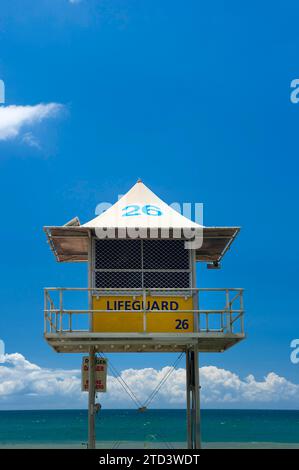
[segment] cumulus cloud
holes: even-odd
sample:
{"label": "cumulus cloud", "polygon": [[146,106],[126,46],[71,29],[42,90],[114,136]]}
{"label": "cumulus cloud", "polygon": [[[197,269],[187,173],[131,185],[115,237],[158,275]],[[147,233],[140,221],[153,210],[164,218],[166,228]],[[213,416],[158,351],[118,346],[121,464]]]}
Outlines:
{"label": "cumulus cloud", "polygon": [[298,403],[299,397],[299,385],[291,382],[273,372],[268,373],[261,381],[256,380],[253,375],[249,375],[243,380],[236,374],[232,372],[212,366],[201,367],[201,373],[202,395],[203,400],[207,405],[215,403],[232,403],[242,403],[251,406],[255,404],[271,404],[273,405],[286,402]]}
{"label": "cumulus cloud", "polygon": [[78,370],[49,369],[40,367],[26,360],[23,355],[16,353],[13,354],[6,354],[4,357],[5,361],[0,367],[0,407],[5,408],[9,405],[15,405],[20,408],[23,404],[25,408],[44,407],[48,404],[50,408],[60,408],[69,407],[73,397],[77,408],[83,397],[80,392],[80,374]]}
{"label": "cumulus cloud", "polygon": [[[4,409],[15,408],[23,409],[30,408],[82,408],[86,406],[87,400],[87,394],[81,392],[81,373],[79,369],[72,370],[43,368],[27,360],[19,353],[5,354],[5,362],[0,367],[0,408]],[[201,402],[204,407],[209,408],[213,407],[224,408],[241,407],[246,408],[279,407],[298,407],[299,399],[299,386],[272,372],[258,382],[252,374],[243,379],[233,372],[213,366],[207,366],[200,369],[201,383]],[[126,369],[121,372],[121,376],[134,392],[140,402],[144,403],[150,394],[169,370],[169,366],[158,370],[153,368],[135,369]],[[185,371],[182,367],[173,372],[160,390],[152,406],[158,408],[181,408],[185,406]],[[108,376],[108,392],[100,397],[101,403],[107,408],[128,408],[134,405],[117,380],[113,376]]]}
{"label": "cumulus cloud", "polygon": [[[20,105],[0,106],[0,140],[4,141],[14,139],[19,136],[22,130],[26,128],[31,127],[47,119],[56,117],[61,114],[64,108],[63,104],[55,103],[42,103],[35,105],[28,105],[24,106]],[[27,133],[27,142],[28,140],[28,136],[31,136],[30,142],[33,143],[33,137],[31,133]]]}

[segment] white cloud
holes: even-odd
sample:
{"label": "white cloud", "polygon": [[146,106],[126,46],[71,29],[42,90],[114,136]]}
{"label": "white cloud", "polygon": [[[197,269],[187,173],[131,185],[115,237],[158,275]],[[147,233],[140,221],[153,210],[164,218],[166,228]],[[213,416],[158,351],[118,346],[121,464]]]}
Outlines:
{"label": "white cloud", "polygon": [[4,409],[6,404],[15,404],[20,408],[23,402],[26,409],[28,407],[34,408],[35,404],[39,407],[47,406],[55,408],[55,402],[58,408],[69,407],[73,396],[76,402],[76,408],[82,398],[80,391],[80,375],[78,370],[57,370],[42,368],[26,360],[23,355],[17,353],[5,355],[5,361],[4,365],[0,366],[0,406]]}
{"label": "white cloud", "polygon": [[[26,360],[20,353],[5,354],[5,363],[0,366],[0,409],[69,408],[82,408],[86,406],[87,394],[81,392],[80,381],[81,373],[79,369],[72,370],[43,368]],[[203,406],[208,408],[212,407],[225,408],[229,407],[256,408],[269,407],[273,408],[298,407],[299,399],[299,386],[272,372],[260,381],[256,380],[252,374],[243,380],[233,372],[213,366],[208,366],[200,368],[201,384],[201,402]],[[153,368],[137,369],[127,369],[121,372],[122,377],[129,385],[141,402],[145,402],[151,392],[168,371],[170,367],[165,367],[159,370]],[[181,368],[174,371],[160,390],[152,405],[161,408],[180,408],[185,406],[185,370]],[[134,406],[129,398],[114,377],[108,376],[108,393],[101,395],[100,400],[105,408],[126,408]]]}
{"label": "white cloud", "polygon": [[32,132],[27,132],[23,135],[22,140],[23,142],[31,147],[41,150],[41,146],[38,139],[34,136]]}
{"label": "white cloud", "polygon": [[83,0],[69,0],[69,3],[74,4],[82,3],[80,2]]}
{"label": "white cloud", "polygon": [[27,127],[31,127],[47,119],[56,117],[61,114],[64,108],[63,104],[55,103],[42,103],[32,106],[28,105],[24,106],[13,105],[7,106],[0,106],[0,140],[9,140],[18,137],[23,129]]}
{"label": "white cloud", "polygon": [[253,375],[249,375],[243,380],[237,375],[232,372],[212,366],[201,368],[201,374],[202,394],[203,400],[207,405],[217,403],[241,403],[250,406],[257,404],[275,404],[289,402],[299,403],[299,385],[293,383],[273,372],[268,373],[262,381],[257,381]]}

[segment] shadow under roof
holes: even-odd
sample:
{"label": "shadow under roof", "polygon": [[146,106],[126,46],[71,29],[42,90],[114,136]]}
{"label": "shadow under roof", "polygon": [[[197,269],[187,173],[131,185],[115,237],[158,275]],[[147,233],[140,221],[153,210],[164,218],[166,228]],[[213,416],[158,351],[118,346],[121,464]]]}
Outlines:
{"label": "shadow under roof", "polygon": [[[81,226],[75,227],[57,227],[44,227],[50,246],[58,262],[84,262],[88,261],[88,252],[89,240],[91,236],[95,236],[95,230],[91,228]],[[196,260],[204,262],[219,262],[230,247],[230,246],[240,231],[240,227],[203,227],[203,242],[201,247],[196,249]]]}

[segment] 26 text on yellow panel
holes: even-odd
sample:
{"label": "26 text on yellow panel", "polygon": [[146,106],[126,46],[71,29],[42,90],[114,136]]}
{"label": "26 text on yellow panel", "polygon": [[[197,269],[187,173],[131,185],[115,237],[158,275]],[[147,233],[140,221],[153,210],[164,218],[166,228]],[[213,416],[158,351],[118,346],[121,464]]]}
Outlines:
{"label": "26 text on yellow panel", "polygon": [[193,302],[192,297],[174,296],[169,297],[163,296],[146,297],[146,319],[144,323],[144,308],[142,296],[112,296],[93,296],[93,310],[100,310],[103,312],[93,312],[93,332],[144,332],[144,328],[147,333],[165,332],[174,333],[194,332],[194,314],[186,311],[192,311],[193,307]]}

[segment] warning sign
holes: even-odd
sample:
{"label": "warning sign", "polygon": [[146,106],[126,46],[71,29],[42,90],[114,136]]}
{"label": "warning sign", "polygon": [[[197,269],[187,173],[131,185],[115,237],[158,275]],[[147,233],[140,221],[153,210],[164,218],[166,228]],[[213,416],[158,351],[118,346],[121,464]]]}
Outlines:
{"label": "warning sign", "polygon": [[178,296],[150,296],[144,301],[142,296],[93,296],[93,310],[103,310],[93,314],[93,332],[145,332],[149,333],[162,332],[180,333],[193,332],[194,318],[192,297]]}
{"label": "warning sign", "polygon": [[[106,392],[107,370],[107,359],[96,357],[95,362],[95,388],[96,392]],[[89,357],[85,355],[82,359],[82,370],[81,379],[82,377],[81,385],[82,391],[89,391]]]}

